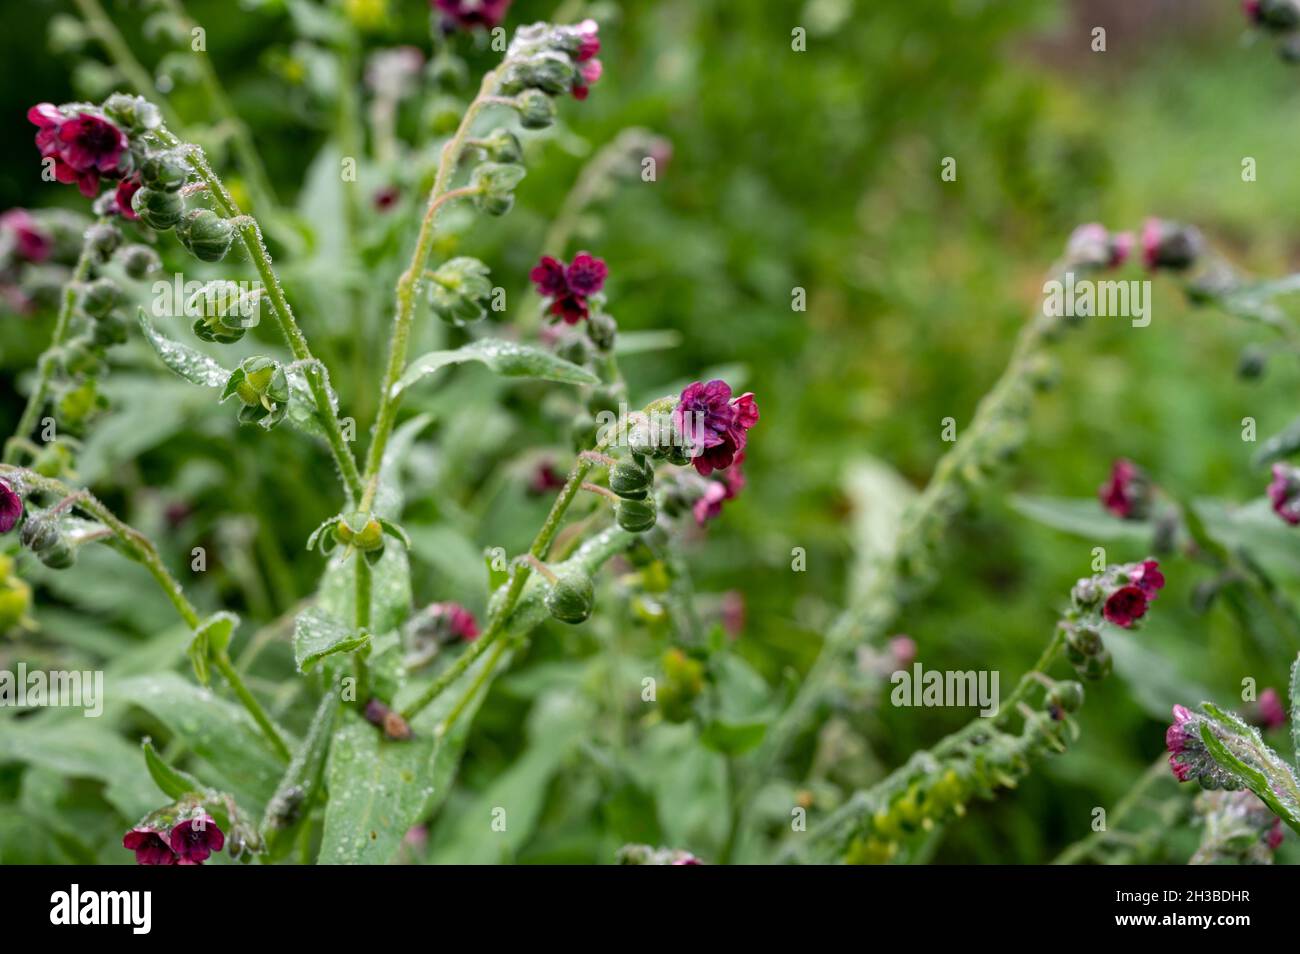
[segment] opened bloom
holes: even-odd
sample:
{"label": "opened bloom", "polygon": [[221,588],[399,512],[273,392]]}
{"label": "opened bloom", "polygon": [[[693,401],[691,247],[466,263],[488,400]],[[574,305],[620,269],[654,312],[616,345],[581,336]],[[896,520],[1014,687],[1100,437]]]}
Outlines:
{"label": "opened bloom", "polygon": [[174,865],[178,863],[178,857],[160,832],[146,828],[134,828],[123,837],[123,847],[134,852],[138,865]]}
{"label": "opened bloom", "polygon": [[207,815],[203,815],[182,821],[172,828],[169,838],[171,848],[178,857],[178,865],[196,865],[205,862],[212,852],[218,852],[224,847],[225,837],[213,818]]}
{"label": "opened bloom", "polygon": [[1148,601],[1154,600],[1159,590],[1165,586],[1165,578],[1159,569],[1157,561],[1153,560],[1145,560],[1129,573],[1129,578],[1131,583],[1139,588]]}
{"label": "opened bloom", "polygon": [[673,423],[697,471],[707,477],[715,470],[723,470],[730,466],[747,444],[747,431],[757,423],[760,414],[751,392],[733,399],[730,385],[716,378],[708,383],[693,382],[682,393],[673,414]]}
{"label": "opened bloom", "polygon": [[432,0],[432,6],[443,14],[443,23],[465,30],[481,27],[492,29],[499,25],[505,17],[513,0]]}
{"label": "opened bloom", "polygon": [[1259,722],[1263,727],[1271,729],[1283,726],[1287,723],[1287,714],[1276,689],[1270,687],[1265,689],[1259,696],[1257,713]]}
{"label": "opened bloom", "polygon": [[39,128],[35,140],[43,158],[54,158],[54,175],[59,182],[68,183],[76,182],[83,195],[93,197],[98,193],[100,177],[119,178],[125,170],[125,161],[129,158],[127,136],[122,130],[102,116],[83,110],[69,116],[51,103],[41,103],[28,110],[28,119]]}
{"label": "opened bloom", "polygon": [[746,480],[741,466],[744,458],[744,451],[736,454],[731,466],[727,471],[719,473],[718,478],[707,483],[704,493],[694,504],[692,510],[697,524],[702,527],[720,515],[724,502],[735,498],[745,486]]}
{"label": "opened bloom", "polygon": [[1121,458],[1114,462],[1109,480],[1099,488],[1099,497],[1106,510],[1122,519],[1142,519],[1146,514],[1150,500],[1150,485],[1145,473],[1131,461]]}
{"label": "opened bloom", "polygon": [[0,233],[7,233],[12,237],[14,250],[19,258],[29,262],[37,263],[47,260],[53,248],[52,238],[41,228],[33,217],[27,210],[20,208],[6,210],[0,217]]}
{"label": "opened bloom", "polygon": [[23,512],[23,500],[8,481],[0,478],[0,533],[8,533],[19,521]]}
{"label": "opened bloom", "polygon": [[589,298],[602,290],[609,270],[604,262],[584,251],[578,253],[569,265],[551,256],[543,256],[538,265],[532,269],[529,276],[539,294],[551,300],[549,312],[571,325],[588,317],[590,312]]}
{"label": "opened bloom", "polygon": [[1283,463],[1275,463],[1272,470],[1272,480],[1268,486],[1267,493],[1274,511],[1287,523],[1291,525],[1300,524],[1300,471]]}
{"label": "opened bloom", "polygon": [[595,20],[587,19],[577,26],[580,41],[574,57],[578,72],[572,88],[573,96],[579,100],[585,100],[589,94],[589,87],[599,80],[603,72],[603,67],[596,55],[600,49],[600,42],[598,34],[598,25]]}
{"label": "opened bloom", "polygon": [[1146,612],[1150,601],[1143,589],[1137,585],[1130,584],[1119,588],[1108,597],[1103,607],[1103,614],[1106,620],[1122,628],[1131,628]]}
{"label": "opened bloom", "polygon": [[1199,744],[1199,739],[1192,734],[1195,729],[1194,715],[1187,708],[1176,704],[1173,708],[1174,722],[1166,729],[1166,746],[1170,754],[1169,762],[1173,773],[1179,782],[1184,782],[1191,778],[1193,770],[1191,765],[1178,758],[1191,747]]}

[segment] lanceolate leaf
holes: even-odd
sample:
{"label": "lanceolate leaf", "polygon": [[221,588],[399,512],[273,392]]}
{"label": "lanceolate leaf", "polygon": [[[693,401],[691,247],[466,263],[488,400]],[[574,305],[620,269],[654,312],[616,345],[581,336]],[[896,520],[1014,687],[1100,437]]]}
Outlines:
{"label": "lanceolate leaf", "polygon": [[321,788],[326,758],[340,704],[336,694],[328,691],[320,702],[306,737],[295,753],[273,796],[267,805],[261,828],[272,861],[284,854],[293,843],[295,835],[308,818],[311,806]]}
{"label": "lanceolate leaf", "polygon": [[155,330],[141,307],[137,317],[147,340],[166,366],[178,375],[192,383],[207,387],[219,388],[224,387],[231,373],[214,360],[194,349],[170,339]]}
{"label": "lanceolate leaf", "polygon": [[1263,772],[1247,764],[1239,758],[1221,741],[1216,736],[1209,724],[1201,724],[1201,739],[1220,767],[1234,775],[1257,796],[1268,805],[1270,809],[1290,827],[1300,834],[1300,817],[1293,808],[1278,797],[1270,780]]}
{"label": "lanceolate leaf", "polygon": [[145,739],[142,744],[146,765],[152,778],[161,791],[170,798],[178,799],[188,794],[205,792],[206,787],[191,775],[175,768],[166,762],[157,752],[149,739]]}
{"label": "lanceolate leaf", "polygon": [[425,375],[430,374],[447,365],[476,361],[486,365],[497,374],[507,377],[538,379],[574,384],[591,385],[599,383],[599,378],[590,371],[539,348],[499,339],[486,339],[468,344],[458,349],[430,352],[413,361],[394,387],[395,394],[408,387]]}
{"label": "lanceolate leaf", "polygon": [[1294,454],[1300,450],[1300,418],[1291,422],[1285,429],[1263,441],[1252,458],[1252,463],[1257,467],[1263,467]]}
{"label": "lanceolate leaf", "polygon": [[306,673],[321,660],[334,654],[355,652],[369,641],[370,635],[345,626],[326,611],[318,607],[313,607],[304,611],[296,618],[293,640],[295,662],[299,672]]}

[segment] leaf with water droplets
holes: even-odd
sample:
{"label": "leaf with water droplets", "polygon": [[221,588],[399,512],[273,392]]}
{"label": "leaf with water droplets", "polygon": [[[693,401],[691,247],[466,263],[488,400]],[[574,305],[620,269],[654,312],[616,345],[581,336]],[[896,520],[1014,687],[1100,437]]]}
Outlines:
{"label": "leaf with water droplets", "polygon": [[482,363],[501,376],[545,380],[582,385],[599,384],[599,378],[588,370],[540,348],[500,339],[483,339],[466,345],[458,349],[430,352],[413,361],[393,388],[394,396],[422,377],[448,365],[474,361]]}
{"label": "leaf with water droplets", "polygon": [[312,607],[299,614],[295,621],[293,641],[295,662],[299,672],[305,674],[322,659],[337,654],[354,652],[367,644],[371,635],[345,626],[324,609]]}
{"label": "leaf with water droplets", "polygon": [[[321,420],[317,405],[303,370],[299,367],[291,367],[286,369],[290,395],[285,417],[290,424],[307,434],[324,439],[327,435],[325,427]],[[338,397],[327,382],[325,387],[332,408],[337,415]]]}
{"label": "leaf with water droplets", "polygon": [[209,681],[209,663],[214,654],[223,652],[228,646],[239,621],[236,615],[228,611],[220,611],[200,622],[195,631],[187,652],[195,672],[196,677],[202,685],[207,685]]}
{"label": "leaf with water droplets", "polygon": [[154,329],[142,307],[139,311],[139,322],[147,340],[166,366],[178,375],[192,383],[207,387],[224,387],[231,373],[214,360],[194,349],[171,340]]}
{"label": "leaf with water droplets", "polygon": [[[173,673],[127,679],[117,685],[116,694],[144,710],[164,724],[192,752],[207,763],[207,769],[194,768],[199,777],[213,777],[214,787],[232,792],[241,804],[261,806],[272,796],[284,767],[245,709],[216,695],[209,690],[191,684]],[[296,743],[280,729],[291,749]]]}

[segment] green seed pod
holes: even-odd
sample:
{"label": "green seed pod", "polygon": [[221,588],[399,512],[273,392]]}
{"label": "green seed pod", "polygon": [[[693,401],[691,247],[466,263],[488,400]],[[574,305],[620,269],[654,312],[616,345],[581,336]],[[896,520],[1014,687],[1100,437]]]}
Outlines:
{"label": "green seed pod", "polygon": [[105,315],[97,318],[94,322],[91,334],[93,343],[100,348],[106,348],[126,343],[128,339],[128,322],[121,311],[113,311]]}
{"label": "green seed pod", "polygon": [[621,528],[629,532],[636,533],[646,532],[655,526],[657,519],[657,511],[653,496],[648,496],[644,499],[624,499],[619,501],[615,508],[616,521]]}
{"label": "green seed pod", "polygon": [[479,144],[489,160],[499,163],[521,163],[524,159],[521,145],[514,133],[502,127],[496,129]]}
{"label": "green seed pod", "polygon": [[62,393],[57,405],[58,418],[71,430],[77,432],[96,415],[107,407],[107,399],[99,392],[96,382],[91,378]]}
{"label": "green seed pod", "polygon": [[624,459],[617,462],[609,472],[609,487],[618,496],[627,500],[644,500],[653,485],[654,477],[653,469],[645,462],[640,463],[634,459]]}
{"label": "green seed pod", "polygon": [[181,156],[174,152],[159,152],[148,156],[141,165],[141,179],[145,187],[171,192],[177,191],[184,186],[189,174],[189,166]]}
{"label": "green seed pod", "polygon": [[146,225],[157,231],[165,231],[174,227],[179,223],[185,210],[185,202],[179,193],[153,189],[143,186],[132,197],[132,208]]}
{"label": "green seed pod", "polygon": [[573,569],[563,572],[552,585],[545,598],[545,604],[552,617],[565,623],[574,624],[582,623],[590,617],[594,602],[594,587],[591,577],[582,570]]}
{"label": "green seed pod", "polygon": [[210,209],[196,209],[186,213],[176,225],[176,233],[182,244],[198,259],[205,262],[216,262],[222,260],[229,249],[234,233],[234,228],[230,221],[222,218]]}
{"label": "green seed pod", "polygon": [[121,302],[122,296],[120,289],[110,278],[99,278],[87,284],[84,289],[81,301],[82,308],[91,316],[98,317],[106,315]]}
{"label": "green seed pod", "polygon": [[236,282],[225,280],[216,280],[209,283],[195,293],[186,304],[187,313],[198,315],[192,327],[195,334],[202,340],[219,343],[229,343],[240,340],[248,329],[257,324],[256,299],[245,293]]}
{"label": "green seed pod", "polygon": [[488,267],[478,259],[467,257],[457,257],[443,264],[431,275],[430,290],[430,301],[435,314],[446,323],[461,326],[480,320],[487,316],[487,305],[493,291]]}
{"label": "green seed pod", "polygon": [[132,278],[138,280],[142,279],[157,269],[161,263],[158,254],[150,247],[139,244],[134,244],[123,247],[118,253],[118,259],[127,275]]}
{"label": "green seed pod", "polygon": [[470,186],[477,190],[473,198],[475,205],[482,211],[495,216],[505,215],[513,207],[514,199],[513,191],[526,174],[525,168],[520,164],[485,162],[476,166],[471,176]]}
{"label": "green seed pod", "polygon": [[337,541],[346,546],[351,546],[363,552],[369,552],[381,549],[383,545],[383,528],[379,521],[368,513],[358,511],[345,514],[333,530]]}
{"label": "green seed pod", "polygon": [[1084,699],[1084,688],[1080,683],[1072,681],[1058,683],[1048,692],[1047,699],[1049,706],[1058,708],[1066,712],[1075,712],[1082,706]]}
{"label": "green seed pod", "polygon": [[514,99],[514,107],[518,112],[521,126],[526,129],[535,130],[547,128],[554,123],[556,116],[556,107],[550,96],[537,89],[526,89]]}
{"label": "green seed pod", "polygon": [[91,226],[86,232],[85,239],[86,243],[100,262],[106,262],[121,244],[123,237],[121,232],[112,222],[99,222]]}
{"label": "green seed pod", "polygon": [[240,423],[259,423],[268,429],[278,424],[283,418],[287,410],[289,399],[289,387],[286,373],[278,362],[264,356],[255,356],[244,360],[231,374],[222,393],[222,400],[235,395],[243,405],[239,415]]}

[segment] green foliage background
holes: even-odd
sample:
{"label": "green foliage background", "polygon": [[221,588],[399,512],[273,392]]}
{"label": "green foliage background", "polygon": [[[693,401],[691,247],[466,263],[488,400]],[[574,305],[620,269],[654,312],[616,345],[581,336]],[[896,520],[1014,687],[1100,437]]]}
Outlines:
{"label": "green foliage background", "polygon": [[[706,608],[728,589],[742,592],[749,612],[735,650],[773,685],[806,668],[844,595],[859,542],[845,476],[868,455],[888,462],[919,488],[942,452],[941,419],[964,422],[1003,366],[1018,327],[1039,303],[1041,277],[1079,221],[1134,228],[1150,213],[1197,223],[1227,255],[1257,274],[1283,274],[1297,264],[1297,77],[1263,44],[1246,44],[1235,3],[1104,4],[963,0],[650,0],[589,5],[601,20],[605,76],[586,103],[564,109],[564,128],[532,157],[512,215],[451,233],[436,253],[480,255],[517,300],[546,228],[587,155],[631,124],[670,138],[674,155],[657,183],[626,183],[584,220],[578,241],[610,262],[610,305],[623,330],[677,329],[681,347],[625,360],[634,400],[717,372],[757,394],[763,416],[746,462],[750,486],[688,556]],[[1240,433],[1246,415],[1267,436],[1295,415],[1296,365],[1278,354],[1261,382],[1237,378],[1235,353],[1261,333],[1214,311],[1190,310],[1174,286],[1157,280],[1150,328],[1099,319],[1067,338],[1061,384],[1038,405],[1024,457],[955,529],[945,548],[942,583],[899,622],[928,668],[1001,670],[1005,687],[1036,659],[1072,582],[1088,571],[1091,543],[1032,523],[1008,505],[1008,493],[1090,497],[1117,456],[1132,457],[1178,494],[1248,502],[1266,483]],[[430,860],[607,861],[625,840],[672,843],[707,858],[717,853],[723,820],[721,760],[663,726],[649,735],[631,778],[610,771],[593,739],[602,701],[596,648],[629,627],[618,610],[577,632],[548,624],[481,708],[456,788],[431,838]],[[203,606],[230,605],[245,617],[243,639],[309,594],[321,567],[301,542],[338,504],[327,458],[293,433],[238,430],[232,414],[159,371],[138,341],[110,380],[117,411],[96,429],[80,471],[123,515],[156,534],[174,568],[199,544],[215,554],[212,570],[190,586]],[[1208,697],[1232,706],[1245,675],[1282,689],[1295,648],[1275,633],[1250,631],[1222,606],[1194,614],[1188,598],[1204,570],[1173,557],[1157,613],[1131,641],[1137,661],[1089,693],[1078,744],[995,803],[980,804],[937,845],[938,862],[1043,862],[1087,831],[1092,806],[1110,806],[1161,752],[1169,703]],[[469,366],[407,402],[435,422],[414,456],[406,524],[413,535],[416,600],[461,599],[482,612],[481,546],[525,547],[546,506],[521,490],[535,448],[564,444],[539,387],[508,387]],[[307,57],[276,4],[235,16],[226,0],[194,0],[188,5],[283,197],[297,195],[322,249],[336,228],[328,114],[310,85],[330,61]],[[40,583],[37,634],[0,648],[0,661],[76,667],[107,658],[110,677],[181,667],[184,641],[165,604],[111,553],[89,553],[67,574],[22,570]],[[44,185],[23,113],[32,102],[103,95],[76,56],[45,51],[40,25],[63,6],[40,1],[0,9],[0,115],[10,147],[0,165],[0,206],[75,204],[75,190]],[[333,367],[345,410],[368,428],[392,302],[393,263],[340,278],[325,254],[286,277],[306,332]],[[64,781],[56,764],[0,763],[0,861],[126,860],[89,781]],[[970,717],[960,710],[863,709],[849,696],[831,717],[863,731],[803,742],[791,767],[828,800],[846,785],[868,783]],[[7,316],[0,328],[0,425],[9,432],[21,407],[17,385],[48,338],[50,320]],[[299,718],[286,641],[271,637],[256,682],[292,724]],[[504,799],[527,803],[506,849],[456,823]],[[370,46],[428,42],[424,3],[390,0],[398,23],[365,38]],[[203,119],[202,96],[183,84],[172,99],[186,118]],[[641,641],[626,663],[634,686],[658,652]],[[363,320],[355,325],[339,301],[340,280],[363,297]],[[549,16],[553,4],[519,0],[508,24]],[[1113,563],[1145,556],[1146,542],[1108,541]],[[156,726],[135,710],[116,715],[128,739]],[[1184,861],[1196,838],[1184,831],[1155,860]],[[494,56],[463,37],[457,44],[478,73]],[[1106,53],[1088,52],[1090,26],[1110,26]],[[56,715],[68,736],[91,731],[81,717]],[[193,513],[172,530],[163,512],[180,503]],[[790,572],[791,547],[807,549],[808,572]],[[793,26],[808,28],[808,52],[790,51]],[[939,181],[942,157],[958,159],[957,182]],[[1241,182],[1241,157],[1257,159],[1258,182]],[[807,312],[791,312],[792,287],[807,289]],[[284,63],[303,65],[304,84],[287,81]],[[129,35],[131,4],[110,5]],[[402,115],[405,131],[421,123],[419,106]],[[444,333],[422,320],[423,346]]]}

